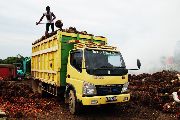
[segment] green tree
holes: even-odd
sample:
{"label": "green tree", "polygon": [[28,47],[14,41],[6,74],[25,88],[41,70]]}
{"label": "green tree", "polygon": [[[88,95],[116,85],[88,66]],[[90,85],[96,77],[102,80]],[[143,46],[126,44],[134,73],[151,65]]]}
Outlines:
{"label": "green tree", "polygon": [[0,59],[0,64],[7,64],[20,63],[22,64],[22,60],[23,62],[24,57],[18,54],[16,57],[8,57],[5,59]]}

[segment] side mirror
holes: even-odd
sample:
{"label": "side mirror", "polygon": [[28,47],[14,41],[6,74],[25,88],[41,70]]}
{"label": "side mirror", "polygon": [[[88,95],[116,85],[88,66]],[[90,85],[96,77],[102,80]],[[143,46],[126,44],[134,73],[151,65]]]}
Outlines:
{"label": "side mirror", "polygon": [[137,65],[140,70],[141,64],[141,63],[139,59],[137,59]]}

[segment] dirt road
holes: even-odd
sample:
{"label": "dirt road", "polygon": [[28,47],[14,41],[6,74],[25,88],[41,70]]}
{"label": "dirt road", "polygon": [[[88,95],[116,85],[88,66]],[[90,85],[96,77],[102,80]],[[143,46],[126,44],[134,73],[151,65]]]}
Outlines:
{"label": "dirt road", "polygon": [[177,120],[176,116],[172,114],[166,114],[156,110],[152,108],[148,108],[146,107],[133,104],[133,102],[129,102],[129,104],[127,105],[118,105],[114,108],[102,106],[103,107],[88,107],[84,108],[81,114],[76,116],[72,115],[68,112],[68,108],[62,103],[60,103],[59,107],[56,108],[56,112],[52,112],[43,114],[41,114],[37,117],[41,119],[45,119],[52,120],[50,119],[59,120],[67,120],[71,119],[76,120]]}
{"label": "dirt road", "polygon": [[3,85],[8,90],[6,94],[2,95],[1,93],[0,98],[0,108],[4,109],[8,116],[8,118],[13,119],[33,119],[54,120],[101,120],[99,119],[106,120],[111,120],[109,119],[116,120],[177,120],[176,116],[175,114],[163,113],[160,111],[150,107],[143,106],[139,104],[132,101],[126,104],[121,104],[114,107],[109,106],[93,107],[85,107],[79,115],[72,115],[69,113],[67,105],[64,104],[64,102],[52,96],[48,96],[48,98],[42,98],[39,96],[32,93],[31,87],[31,83],[30,79],[25,81],[11,82],[5,83],[1,83],[1,89]]}

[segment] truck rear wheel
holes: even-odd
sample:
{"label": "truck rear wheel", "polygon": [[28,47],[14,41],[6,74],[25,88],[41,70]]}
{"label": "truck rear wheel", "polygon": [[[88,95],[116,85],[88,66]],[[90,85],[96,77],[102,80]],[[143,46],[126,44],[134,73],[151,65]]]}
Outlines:
{"label": "truck rear wheel", "polygon": [[47,98],[48,97],[48,93],[47,92],[43,90],[42,86],[42,82],[39,82],[38,86],[37,91],[40,95],[42,98]]}
{"label": "truck rear wheel", "polygon": [[37,80],[32,80],[32,89],[34,93],[38,92],[38,84]]}
{"label": "truck rear wheel", "polygon": [[39,82],[37,91],[38,91],[39,94],[42,94],[42,82]]}
{"label": "truck rear wheel", "polygon": [[78,103],[76,98],[75,93],[73,90],[70,90],[69,95],[69,109],[71,114],[76,114],[80,112],[81,108],[80,104]]}
{"label": "truck rear wheel", "polygon": [[42,89],[42,82],[41,82],[37,80],[32,80],[32,88],[34,93],[39,93],[42,97],[42,95],[44,91]]}

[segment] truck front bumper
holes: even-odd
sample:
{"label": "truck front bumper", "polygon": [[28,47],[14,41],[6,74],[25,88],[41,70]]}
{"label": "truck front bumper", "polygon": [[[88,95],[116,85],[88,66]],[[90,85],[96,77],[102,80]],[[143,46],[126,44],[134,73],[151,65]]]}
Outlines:
{"label": "truck front bumper", "polygon": [[86,97],[82,97],[82,98],[81,100],[83,105],[99,105],[104,104],[115,103],[126,102],[130,100],[130,94],[122,94],[118,95],[114,95],[100,96]]}

